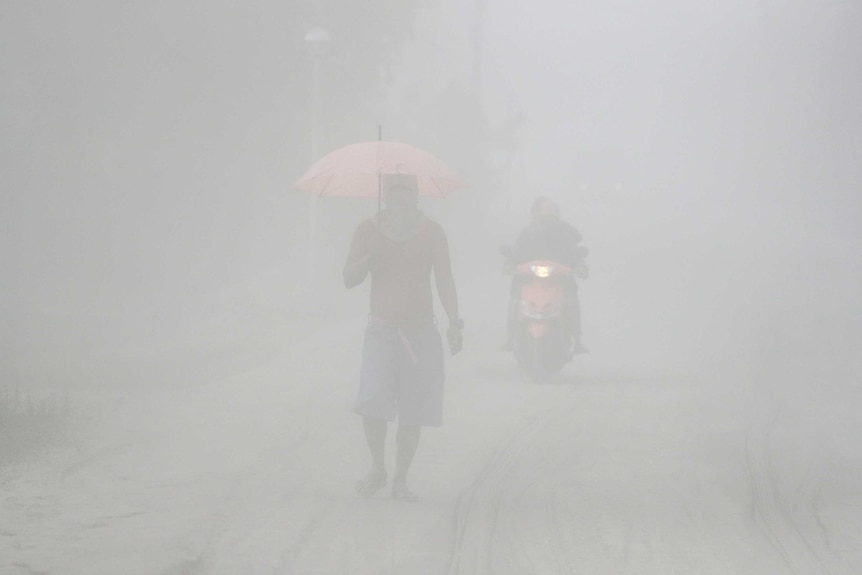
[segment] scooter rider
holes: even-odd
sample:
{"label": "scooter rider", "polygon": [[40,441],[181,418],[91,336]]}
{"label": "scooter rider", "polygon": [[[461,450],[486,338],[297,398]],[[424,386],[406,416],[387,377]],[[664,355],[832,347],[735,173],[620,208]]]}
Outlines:
{"label": "scooter rider", "polygon": [[[531,208],[531,223],[521,232],[508,254],[510,265],[515,266],[528,261],[539,260],[551,260],[571,268],[581,278],[586,279],[588,272],[584,259],[588,253],[588,249],[581,245],[582,236],[578,230],[560,218],[560,207],[556,202],[542,195],[534,201]],[[581,341],[580,309],[577,291],[577,284],[573,278],[569,277],[564,282],[564,297],[572,340],[572,354],[587,353]],[[516,327],[521,284],[520,278],[516,275],[512,281],[507,323],[507,342],[501,349],[512,349],[514,333]]]}

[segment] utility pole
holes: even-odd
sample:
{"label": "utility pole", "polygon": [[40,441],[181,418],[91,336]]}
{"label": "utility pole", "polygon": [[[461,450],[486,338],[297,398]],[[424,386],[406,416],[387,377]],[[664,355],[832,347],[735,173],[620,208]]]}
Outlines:
{"label": "utility pole", "polygon": [[759,7],[761,26],[760,60],[763,77],[761,86],[762,94],[762,101],[760,129],[760,142],[758,176],[757,184],[760,189],[760,193],[771,193],[770,189],[774,183],[773,162],[776,131],[775,129],[777,113],[781,113],[777,100],[775,48],[775,26],[773,9],[771,0],[760,0]]}
{"label": "utility pole", "polygon": [[486,0],[474,0],[472,41],[472,67],[470,79],[471,94],[481,104],[482,80],[482,59],[484,18],[486,6]]}
{"label": "utility pole", "polygon": [[[328,52],[331,41],[329,33],[321,27],[313,27],[306,34],[304,39],[312,64],[310,84],[310,161],[314,164],[319,158],[319,141],[320,129],[319,122],[321,70],[322,61]],[[309,284],[314,287],[317,274],[317,255],[318,199],[315,194],[310,194],[308,213],[308,234],[307,271],[311,280]]]}

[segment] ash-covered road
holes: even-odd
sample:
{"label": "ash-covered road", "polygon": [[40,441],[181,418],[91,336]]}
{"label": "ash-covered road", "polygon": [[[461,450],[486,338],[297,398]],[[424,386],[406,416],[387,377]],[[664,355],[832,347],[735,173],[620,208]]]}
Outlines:
{"label": "ash-covered road", "polygon": [[80,433],[79,448],[3,472],[0,552],[9,574],[416,574],[443,575],[557,573],[851,574],[862,568],[859,533],[862,504],[862,469],[852,440],[860,391],[845,389],[842,401],[807,402],[803,386],[794,395],[775,393],[793,374],[766,381],[751,380],[758,372],[719,365],[700,372],[642,370],[613,361],[599,351],[571,365],[551,384],[539,386],[524,382],[510,357],[493,349],[494,334],[471,332],[466,351],[449,363],[445,427],[425,431],[410,480],[422,498],[415,504],[392,501],[384,495],[362,500],[353,493],[353,481],[365,471],[366,455],[359,421],[348,409],[354,386],[362,319],[335,324],[284,350],[265,366],[209,385],[120,392],[89,404],[93,420]]}

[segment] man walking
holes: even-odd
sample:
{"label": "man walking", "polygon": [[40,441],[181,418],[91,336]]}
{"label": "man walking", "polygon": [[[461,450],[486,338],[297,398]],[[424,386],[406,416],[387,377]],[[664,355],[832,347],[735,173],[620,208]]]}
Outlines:
{"label": "man walking", "polygon": [[386,209],[361,223],[354,234],[343,275],[346,288],[358,286],[371,275],[370,312],[363,348],[359,390],[354,405],[354,411],[363,417],[364,430],[371,456],[371,471],[355,486],[361,495],[370,496],[386,486],[388,477],[385,462],[385,441],[389,422],[398,419],[395,468],[391,488],[392,498],[413,501],[417,496],[407,488],[407,474],[418,445],[421,426],[441,426],[444,372],[442,343],[433,312],[431,277],[433,273],[438,295],[449,321],[447,332],[448,347],[453,355],[461,350],[463,323],[459,316],[456,290],[452,273],[447,239],[442,227],[425,216],[417,207],[418,189],[415,175],[390,174],[381,176],[382,194]]}

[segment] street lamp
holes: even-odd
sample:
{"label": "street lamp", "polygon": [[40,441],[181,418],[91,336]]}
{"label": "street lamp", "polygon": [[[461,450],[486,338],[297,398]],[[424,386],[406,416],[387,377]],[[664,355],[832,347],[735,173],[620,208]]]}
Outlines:
{"label": "street lamp", "polygon": [[[330,34],[323,28],[316,26],[306,32],[304,39],[307,50],[312,62],[310,105],[310,157],[311,164],[318,159],[319,151],[319,112],[320,74],[322,61],[327,54],[331,43]],[[309,199],[308,222],[309,231],[308,244],[308,270],[312,280],[316,279],[317,211],[317,195],[311,194]],[[313,280],[310,285],[315,285]]]}

